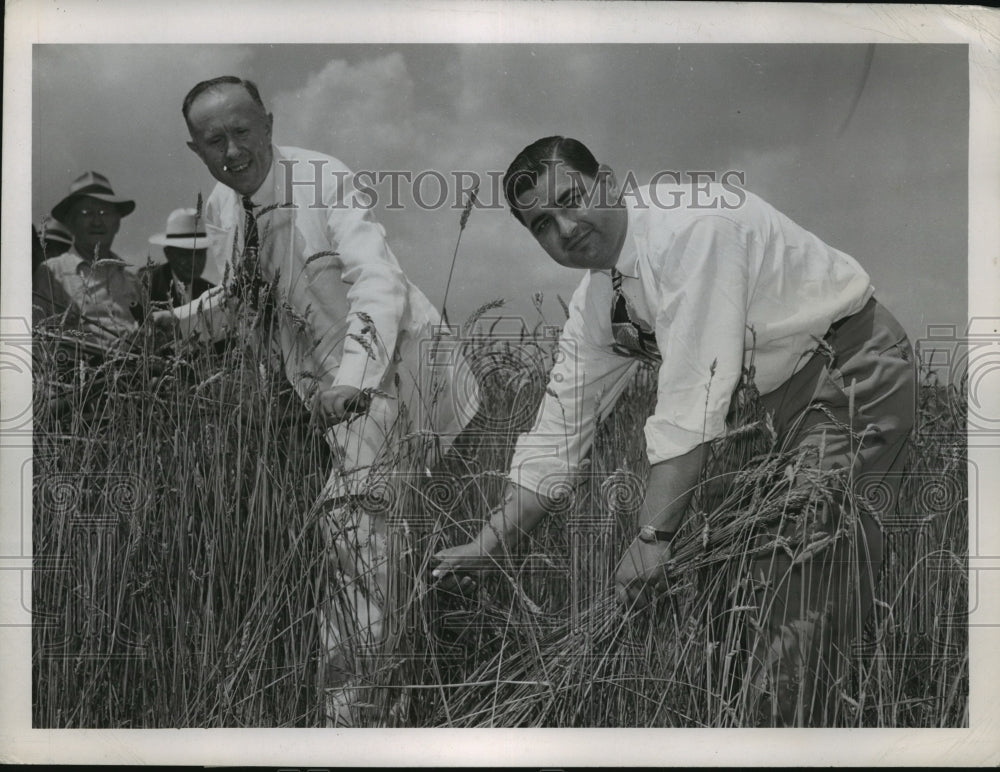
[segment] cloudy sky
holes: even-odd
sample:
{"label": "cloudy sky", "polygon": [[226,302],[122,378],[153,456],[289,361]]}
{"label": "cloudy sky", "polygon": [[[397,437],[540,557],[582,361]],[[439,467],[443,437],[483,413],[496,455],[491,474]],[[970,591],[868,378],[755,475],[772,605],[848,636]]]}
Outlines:
{"label": "cloudy sky", "polygon": [[[538,137],[558,133],[578,137],[611,167],[644,183],[658,171],[741,171],[751,189],[833,245],[855,256],[870,272],[880,298],[894,311],[914,338],[923,337],[928,324],[963,324],[966,317],[968,90],[967,49],[958,45],[440,44],[348,45],[49,45],[33,47],[32,216],[36,222],[64,195],[69,181],[88,168],[108,174],[117,191],[137,200],[136,212],[124,220],[115,248],[134,262],[163,257],[146,239],[164,227],[168,212],[208,194],[215,182],[189,148],[180,108],[184,94],[198,80],[231,73],[255,80],[275,116],[275,142],[328,152],[356,170],[428,172],[422,191],[425,202],[440,198],[436,171],[449,180],[448,205],[429,211],[416,206],[404,184],[398,209],[387,209],[389,182],[373,186],[380,197],[378,216],[406,273],[440,307],[458,230],[454,172],[501,173],[518,150]],[[568,299],[580,276],[549,261],[504,207],[476,210],[464,234],[448,302],[449,317],[459,322],[485,301],[504,297],[507,311],[538,322],[531,295],[544,292],[542,311],[549,322],[562,322],[556,294]],[[495,193],[485,188],[480,197],[496,205]]]}

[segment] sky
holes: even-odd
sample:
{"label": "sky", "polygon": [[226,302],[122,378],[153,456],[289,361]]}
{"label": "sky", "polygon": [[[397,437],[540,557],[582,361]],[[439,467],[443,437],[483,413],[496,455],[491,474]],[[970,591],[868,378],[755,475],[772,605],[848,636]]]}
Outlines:
{"label": "sky", "polygon": [[[747,187],[829,243],[855,257],[870,273],[879,298],[895,313],[914,340],[925,336],[928,325],[965,325],[967,296],[968,52],[962,45],[772,44],[450,44],[102,45],[52,44],[33,47],[32,216],[36,223],[66,193],[70,180],[88,169],[106,173],[118,193],[136,200],[136,212],[124,219],[114,248],[132,262],[164,259],[147,238],[163,230],[168,213],[209,193],[215,182],[190,149],[180,107],[186,91],[199,80],[230,73],[255,80],[274,118],[274,142],[328,152],[356,171],[383,172],[376,214],[404,271],[440,309],[455,247],[462,202],[453,175],[461,170],[480,175],[482,208],[474,211],[462,236],[447,300],[449,319],[460,322],[485,302],[503,298],[506,313],[558,325],[564,317],[556,296],[568,299],[582,275],[552,263],[497,199],[495,180],[521,148],[543,135],[562,134],[579,138],[620,175],[631,173],[643,184],[659,171],[741,171]],[[400,185],[399,208],[390,208],[389,172],[425,173],[420,195],[425,204],[441,198],[440,173],[448,183],[447,204],[434,209],[416,206],[408,184]]]}

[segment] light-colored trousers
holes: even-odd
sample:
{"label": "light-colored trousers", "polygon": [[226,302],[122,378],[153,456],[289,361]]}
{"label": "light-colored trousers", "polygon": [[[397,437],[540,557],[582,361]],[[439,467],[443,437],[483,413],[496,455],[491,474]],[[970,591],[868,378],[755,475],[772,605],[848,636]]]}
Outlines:
{"label": "light-colored trousers", "polygon": [[327,435],[336,463],[317,505],[328,558],[328,581],[319,610],[323,687],[337,694],[340,724],[356,723],[358,717],[351,704],[363,700],[362,688],[370,682],[378,661],[386,620],[390,566],[389,533],[390,523],[398,520],[397,501],[414,476],[414,470],[433,470],[464,426],[474,417],[479,405],[478,384],[455,342],[447,340],[439,352],[425,345],[419,361],[412,356],[396,363],[383,382],[391,385],[388,392],[374,396],[367,412],[336,425]]}

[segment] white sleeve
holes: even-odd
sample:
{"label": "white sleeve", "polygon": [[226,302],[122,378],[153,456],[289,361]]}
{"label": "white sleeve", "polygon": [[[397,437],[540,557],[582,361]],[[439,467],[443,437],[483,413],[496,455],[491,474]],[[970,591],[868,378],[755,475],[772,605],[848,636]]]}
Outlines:
{"label": "white sleeve", "polygon": [[206,291],[196,299],[185,305],[172,309],[173,314],[178,319],[180,333],[186,337],[197,334],[200,338],[211,341],[218,340],[226,336],[229,331],[229,312],[226,306],[225,288],[221,285],[217,285]]}
{"label": "white sleeve", "polygon": [[173,314],[178,319],[180,333],[186,337],[196,334],[202,339],[212,341],[221,339],[230,333],[231,312],[227,305],[225,280],[231,281],[231,258],[227,246],[235,235],[229,233],[219,224],[221,219],[219,210],[221,205],[217,197],[218,186],[204,203],[204,225],[209,236],[208,251],[209,260],[220,266],[221,275],[219,283],[189,303],[173,309]]}
{"label": "white sleeve", "polygon": [[597,308],[587,314],[584,292],[577,292],[570,307],[570,314],[560,338],[558,352],[533,429],[519,438],[511,463],[510,478],[517,485],[557,499],[591,449],[597,424],[611,409],[627,385],[638,362],[616,354],[610,349],[610,339],[602,344],[602,333],[610,334],[610,303],[607,309],[608,323],[606,331],[602,320],[593,316],[602,310]]}
{"label": "white sleeve", "polygon": [[[347,187],[335,206],[330,206],[326,227],[328,240],[335,254],[313,258],[303,275],[308,283],[303,287],[313,311],[312,324],[318,338],[314,356],[318,362],[324,362],[343,343],[343,354],[338,367],[329,367],[329,373],[335,385],[349,385],[357,388],[378,387],[391,363],[401,323],[407,310],[408,283],[386,241],[384,228],[374,219],[369,209],[358,201],[358,193],[348,182]],[[348,284],[347,297],[349,308],[346,335],[342,318],[334,318],[329,303],[324,304],[324,287],[341,282]]]}
{"label": "white sleeve", "polygon": [[722,216],[703,216],[678,232],[654,259],[659,280],[655,332],[662,362],[658,375],[657,403],[653,414],[645,424],[648,460],[653,464],[680,456],[702,443],[723,435],[731,397],[742,373],[749,290],[748,235],[740,225]]}

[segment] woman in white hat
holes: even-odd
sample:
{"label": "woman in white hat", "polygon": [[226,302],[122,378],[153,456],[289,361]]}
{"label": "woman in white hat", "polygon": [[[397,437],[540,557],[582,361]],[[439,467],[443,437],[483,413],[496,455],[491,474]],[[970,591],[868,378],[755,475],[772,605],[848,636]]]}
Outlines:
{"label": "woman in white hat", "polygon": [[122,218],[134,210],[135,202],[116,195],[107,177],[91,170],[70,183],[68,194],[52,208],[52,217],[65,224],[73,238],[73,246],[62,255],[45,260],[36,270],[33,283],[33,315],[35,323],[58,314],[64,323],[82,328],[99,341],[109,343],[135,331],[143,317],[141,286],[137,275],[111,248]]}
{"label": "woman in white hat", "polygon": [[201,277],[206,264],[208,243],[204,225],[194,208],[181,208],[173,211],[168,218],[165,232],[154,235],[149,239],[149,243],[163,248],[166,263],[146,268],[141,273],[143,280],[149,282],[150,301],[166,304],[170,307],[179,307],[193,300],[215,285]]}

